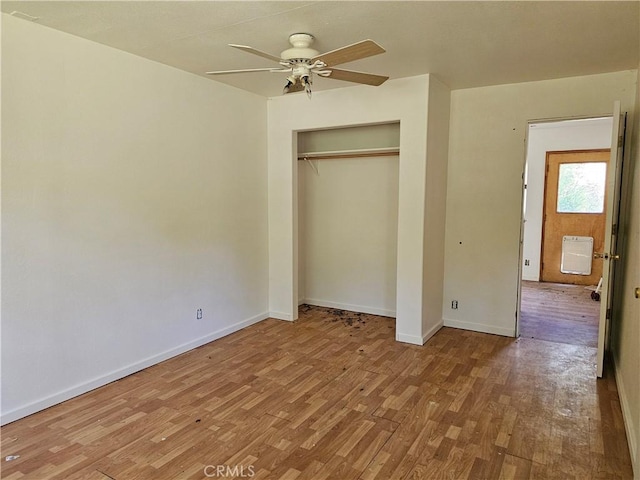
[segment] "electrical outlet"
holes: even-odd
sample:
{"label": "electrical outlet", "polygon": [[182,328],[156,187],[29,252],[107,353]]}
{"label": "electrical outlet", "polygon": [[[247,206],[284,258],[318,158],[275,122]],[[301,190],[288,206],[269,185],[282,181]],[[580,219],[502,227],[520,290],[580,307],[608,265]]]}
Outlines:
{"label": "electrical outlet", "polygon": [[451,304],[451,308],[454,309],[458,309],[458,301],[456,300],[452,300]]}
{"label": "electrical outlet", "polygon": [[201,308],[199,309],[197,309],[197,314],[196,318],[198,319],[202,319],[203,317],[203,312]]}
{"label": "electrical outlet", "polygon": [[525,259],[524,264],[526,266],[530,266],[530,261],[529,259]]}

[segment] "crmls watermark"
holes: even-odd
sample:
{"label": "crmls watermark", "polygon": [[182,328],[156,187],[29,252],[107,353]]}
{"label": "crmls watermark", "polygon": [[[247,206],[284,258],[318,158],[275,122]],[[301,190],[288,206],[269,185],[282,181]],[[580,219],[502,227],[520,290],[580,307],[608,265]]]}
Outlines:
{"label": "crmls watermark", "polygon": [[253,465],[246,466],[242,465],[236,465],[232,466],[226,465],[208,465],[204,467],[204,475],[208,478],[222,478],[226,477],[245,478],[249,478],[255,476],[255,470]]}

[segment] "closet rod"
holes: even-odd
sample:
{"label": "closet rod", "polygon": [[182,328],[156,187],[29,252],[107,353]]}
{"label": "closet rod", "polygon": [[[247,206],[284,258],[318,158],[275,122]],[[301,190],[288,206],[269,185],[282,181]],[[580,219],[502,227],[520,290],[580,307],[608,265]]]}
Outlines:
{"label": "closet rod", "polygon": [[399,148],[386,148],[384,149],[360,150],[337,152],[328,152],[308,153],[298,154],[298,160],[311,160],[334,159],[348,158],[371,157],[378,157],[395,155],[399,154]]}

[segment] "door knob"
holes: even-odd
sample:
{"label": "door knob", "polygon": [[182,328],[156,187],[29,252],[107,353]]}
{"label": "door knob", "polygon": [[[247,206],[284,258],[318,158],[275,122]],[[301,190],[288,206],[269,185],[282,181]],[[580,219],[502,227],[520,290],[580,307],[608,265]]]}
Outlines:
{"label": "door knob", "polygon": [[601,258],[604,259],[618,260],[620,259],[620,255],[609,255],[609,254],[605,252],[605,253],[594,252],[593,257],[595,259]]}
{"label": "door knob", "polygon": [[635,290],[635,297],[636,299],[640,298],[640,287],[636,287]]}

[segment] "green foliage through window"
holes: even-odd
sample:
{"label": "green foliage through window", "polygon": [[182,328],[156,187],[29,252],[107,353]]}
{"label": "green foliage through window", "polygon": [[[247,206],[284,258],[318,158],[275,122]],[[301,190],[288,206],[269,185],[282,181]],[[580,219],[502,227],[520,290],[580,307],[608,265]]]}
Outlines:
{"label": "green foliage through window", "polygon": [[606,177],[606,162],[588,162],[586,163],[565,163],[559,165],[557,209],[557,213],[602,213],[604,208],[604,197]]}

